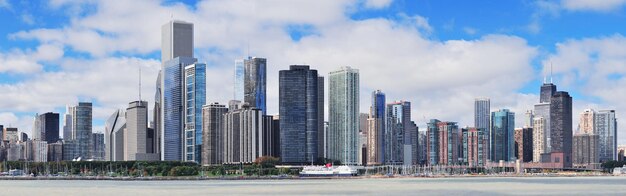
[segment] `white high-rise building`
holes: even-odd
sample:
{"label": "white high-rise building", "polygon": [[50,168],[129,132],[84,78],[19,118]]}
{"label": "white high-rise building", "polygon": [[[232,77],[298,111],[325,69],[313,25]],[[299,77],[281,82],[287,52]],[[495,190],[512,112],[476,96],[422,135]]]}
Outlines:
{"label": "white high-rise building", "polygon": [[165,62],[180,56],[185,57],[193,57],[193,43],[194,27],[193,23],[190,23],[182,21],[172,20],[162,26],[162,33],[161,52],[162,62]]}
{"label": "white high-rise building", "polygon": [[359,145],[359,70],[348,67],[342,67],[341,69],[329,73],[329,132],[327,136],[328,142],[328,151],[327,158],[337,160],[344,164],[355,165],[361,161],[357,160]]}
{"label": "white high-rise building", "polygon": [[489,130],[490,124],[490,99],[488,98],[476,98],[475,100],[474,111],[474,115],[475,125],[473,125],[477,128],[482,128],[486,130]]}

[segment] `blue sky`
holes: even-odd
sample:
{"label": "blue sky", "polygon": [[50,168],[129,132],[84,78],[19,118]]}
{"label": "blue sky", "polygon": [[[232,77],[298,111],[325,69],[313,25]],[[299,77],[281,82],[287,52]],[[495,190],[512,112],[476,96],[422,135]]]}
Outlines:
{"label": "blue sky", "polygon": [[[413,119],[420,124],[431,118],[460,122],[461,126],[471,126],[473,97],[491,97],[493,109],[510,108],[520,116],[538,100],[537,93],[547,65],[554,64],[554,81],[561,90],[569,91],[574,97],[574,120],[586,108],[618,110],[618,115],[625,110],[626,85],[626,37],[626,0],[494,1],[411,0],[247,1],[103,1],[96,0],[74,1],[58,0],[40,1],[0,0],[0,88],[7,98],[0,105],[0,124],[13,124],[27,133],[32,125],[32,116],[38,112],[54,111],[63,113],[65,105],[83,101],[94,101],[94,131],[102,131],[104,120],[118,108],[123,108],[137,97],[136,70],[142,66],[142,93],[151,103],[160,56],[160,26],[172,17],[195,23],[195,56],[208,64],[208,101],[226,102],[232,94],[232,64],[250,51],[251,56],[267,57],[270,65],[268,76],[268,113],[277,113],[277,72],[291,64],[307,63],[324,74],[345,64],[361,70],[361,111],[367,112],[370,91],[381,88],[388,96],[388,100],[401,99],[413,101]],[[626,144],[626,134],[621,130],[620,142]]]}

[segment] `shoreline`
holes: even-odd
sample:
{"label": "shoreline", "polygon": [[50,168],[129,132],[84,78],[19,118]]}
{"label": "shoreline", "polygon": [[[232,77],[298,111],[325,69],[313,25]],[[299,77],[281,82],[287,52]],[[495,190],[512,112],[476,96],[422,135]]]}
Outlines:
{"label": "shoreline", "polygon": [[191,176],[183,177],[116,177],[94,176],[72,176],[54,177],[40,176],[36,177],[26,176],[0,176],[0,181],[9,180],[23,180],[27,181],[48,180],[68,180],[91,181],[237,181],[260,180],[334,180],[357,179],[439,179],[448,178],[452,179],[457,178],[541,178],[564,177],[622,177],[624,176],[606,175],[584,175],[562,174],[552,174],[550,175],[463,175],[449,176],[445,175],[435,176],[373,176],[334,177],[336,176],[324,177],[309,177],[289,176],[285,177],[267,176],[260,176],[242,177],[244,176],[204,177]]}

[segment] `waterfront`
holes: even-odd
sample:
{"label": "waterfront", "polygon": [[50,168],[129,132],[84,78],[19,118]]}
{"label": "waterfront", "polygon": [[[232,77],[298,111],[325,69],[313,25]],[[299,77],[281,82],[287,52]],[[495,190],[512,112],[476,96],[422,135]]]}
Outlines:
{"label": "waterfront", "polygon": [[92,196],[105,195],[148,195],[152,196],[165,195],[308,195],[327,195],[331,194],[348,195],[478,195],[619,195],[626,195],[626,177],[608,177],[469,177],[447,178],[380,178],[358,179],[282,180],[218,180],[196,181],[101,181],[79,180],[72,181],[62,180],[8,180],[0,181],[1,192],[13,195],[76,195],[88,195]]}

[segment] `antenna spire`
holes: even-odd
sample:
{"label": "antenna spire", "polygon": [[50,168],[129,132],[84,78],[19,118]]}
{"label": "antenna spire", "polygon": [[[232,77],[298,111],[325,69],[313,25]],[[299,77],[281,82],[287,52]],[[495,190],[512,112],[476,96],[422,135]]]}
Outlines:
{"label": "antenna spire", "polygon": [[552,62],[550,62],[550,84],[552,84]]}
{"label": "antenna spire", "polygon": [[138,88],[139,99],[140,103],[142,101],[141,98],[141,66],[139,66],[139,90]]}

